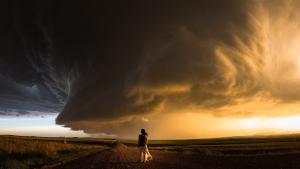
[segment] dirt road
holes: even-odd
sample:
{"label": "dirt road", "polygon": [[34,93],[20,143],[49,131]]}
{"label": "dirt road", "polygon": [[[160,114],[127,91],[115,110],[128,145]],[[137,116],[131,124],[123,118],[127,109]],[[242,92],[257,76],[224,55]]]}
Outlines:
{"label": "dirt road", "polygon": [[138,148],[126,148],[122,143],[118,143],[116,148],[92,154],[82,158],[65,163],[53,168],[58,169],[118,169],[122,169],[149,168],[153,169],[166,168],[189,168],[187,169],[198,168],[208,169],[215,168],[224,168],[228,169],[241,168],[245,169],[249,168],[258,169],[262,168],[265,169],[270,168],[274,169],[279,168],[300,168],[300,154],[288,155],[258,156],[210,156],[193,154],[174,153],[170,153],[158,151],[150,151],[154,159],[154,160],[149,162],[143,163],[138,163]]}

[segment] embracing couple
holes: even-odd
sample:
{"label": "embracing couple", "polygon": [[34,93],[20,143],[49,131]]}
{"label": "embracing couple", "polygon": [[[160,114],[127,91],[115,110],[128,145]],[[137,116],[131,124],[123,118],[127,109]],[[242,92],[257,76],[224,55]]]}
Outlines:
{"label": "embracing couple", "polygon": [[144,162],[152,160],[153,158],[149,152],[147,145],[148,143],[148,133],[143,129],[141,129],[141,133],[138,138],[138,142],[139,154],[139,162]]}

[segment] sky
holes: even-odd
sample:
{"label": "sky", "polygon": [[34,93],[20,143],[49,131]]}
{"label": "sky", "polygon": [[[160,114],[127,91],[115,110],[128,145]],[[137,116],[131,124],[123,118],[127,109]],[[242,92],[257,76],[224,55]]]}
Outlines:
{"label": "sky", "polygon": [[251,135],[259,133],[279,132],[300,132],[300,106],[300,0],[193,0],[187,1],[175,0],[127,1],[115,0],[107,1],[29,0],[0,1],[0,134],[51,136],[77,136],[81,137],[136,138],[142,128],[146,129],[151,139],[188,139]]}

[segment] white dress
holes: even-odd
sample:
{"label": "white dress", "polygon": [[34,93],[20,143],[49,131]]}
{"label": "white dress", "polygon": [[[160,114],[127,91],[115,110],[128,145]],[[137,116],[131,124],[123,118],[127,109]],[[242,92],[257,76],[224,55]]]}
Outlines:
{"label": "white dress", "polygon": [[147,146],[145,147],[146,149],[146,153],[145,157],[146,157],[145,161],[151,161],[153,158],[149,151]]}

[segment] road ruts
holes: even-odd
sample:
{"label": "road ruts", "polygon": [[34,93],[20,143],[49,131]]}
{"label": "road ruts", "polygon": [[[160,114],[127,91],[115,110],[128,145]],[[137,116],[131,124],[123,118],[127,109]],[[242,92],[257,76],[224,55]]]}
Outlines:
{"label": "road ruts", "polygon": [[55,169],[103,169],[123,169],[129,168],[127,169],[136,168],[152,168],[148,166],[147,167],[147,163],[138,163],[138,150],[133,148],[126,148],[122,143],[118,142],[116,148],[111,149],[102,151],[100,152],[91,154],[85,157],[84,157],[53,167]]}
{"label": "road ruts", "polygon": [[150,151],[151,155],[153,156],[153,160],[149,162],[143,163],[138,163],[138,148],[126,148],[122,143],[118,142],[116,148],[106,150],[96,153],[91,154],[87,156],[53,167],[55,169],[137,169],[135,168],[156,169],[164,168],[173,169],[230,169],[268,169],[291,168],[295,169],[300,168],[300,154],[278,155],[247,156],[212,156],[196,154],[173,153],[158,151]]}

